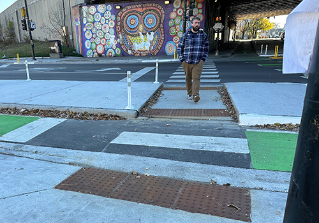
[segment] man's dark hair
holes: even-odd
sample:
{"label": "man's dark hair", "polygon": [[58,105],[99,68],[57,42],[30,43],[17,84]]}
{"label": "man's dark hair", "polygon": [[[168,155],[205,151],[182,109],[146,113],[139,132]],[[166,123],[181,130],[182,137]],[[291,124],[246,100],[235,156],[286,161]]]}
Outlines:
{"label": "man's dark hair", "polygon": [[200,21],[202,20],[198,17],[194,17],[191,19],[191,23],[193,23],[194,20],[199,20]]}

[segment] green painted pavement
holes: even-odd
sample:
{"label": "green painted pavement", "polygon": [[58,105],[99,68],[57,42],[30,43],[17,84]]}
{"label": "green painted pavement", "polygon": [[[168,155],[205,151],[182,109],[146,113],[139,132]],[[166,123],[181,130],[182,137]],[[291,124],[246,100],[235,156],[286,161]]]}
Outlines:
{"label": "green painted pavement", "polygon": [[298,134],[286,133],[264,132],[246,131],[246,134],[250,151],[251,158],[254,169],[273,170],[280,171],[292,171],[293,160],[297,143]]}
{"label": "green painted pavement", "polygon": [[40,118],[38,117],[34,117],[16,116],[4,115],[0,115],[0,136],[1,136],[16,129],[21,127],[38,119]]}

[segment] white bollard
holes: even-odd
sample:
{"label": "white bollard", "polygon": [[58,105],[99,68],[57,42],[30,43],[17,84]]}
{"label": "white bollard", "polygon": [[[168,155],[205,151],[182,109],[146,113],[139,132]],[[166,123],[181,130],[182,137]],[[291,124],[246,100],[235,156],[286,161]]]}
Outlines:
{"label": "white bollard", "polygon": [[156,59],[156,67],[155,78],[155,82],[152,83],[156,84],[159,83],[158,80],[158,59]]}
{"label": "white bollard", "polygon": [[27,77],[27,81],[31,81],[29,74],[29,72],[27,60],[25,60],[26,69]]}
{"label": "white bollard", "polygon": [[263,51],[263,43],[261,46],[261,55]]}
{"label": "white bollard", "polygon": [[128,97],[128,106],[125,107],[125,109],[133,109],[132,105],[131,104],[131,71],[127,71],[127,81]]}
{"label": "white bollard", "polygon": [[267,46],[266,44],[265,55],[267,55],[268,48],[268,44]]}

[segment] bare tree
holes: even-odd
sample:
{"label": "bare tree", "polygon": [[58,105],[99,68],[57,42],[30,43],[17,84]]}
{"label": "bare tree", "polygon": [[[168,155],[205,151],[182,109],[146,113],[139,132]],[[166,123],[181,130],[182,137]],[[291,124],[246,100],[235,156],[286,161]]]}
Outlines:
{"label": "bare tree", "polygon": [[53,7],[48,17],[48,26],[44,25],[40,27],[45,30],[51,34],[54,33],[58,38],[62,39],[64,43],[68,46],[67,37],[67,33],[65,33],[65,28],[64,30],[65,24],[65,20],[62,3],[58,3],[54,10]]}

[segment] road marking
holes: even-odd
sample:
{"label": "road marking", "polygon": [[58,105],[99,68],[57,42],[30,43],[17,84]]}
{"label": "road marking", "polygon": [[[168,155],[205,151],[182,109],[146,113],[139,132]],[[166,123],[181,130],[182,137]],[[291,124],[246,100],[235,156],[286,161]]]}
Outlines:
{"label": "road marking", "polygon": [[24,143],[39,135],[44,132],[61,123],[67,119],[46,118],[42,118],[21,127],[6,134],[1,137],[1,140],[4,141],[15,142]]}
{"label": "road marking", "polygon": [[[218,75],[201,75],[201,78],[217,78],[220,76]],[[171,76],[170,78],[185,78],[185,75],[173,75],[175,76]]]}
{"label": "road marking", "polygon": [[258,66],[275,66],[279,65],[282,66],[282,62],[281,64],[279,63],[277,64],[258,64]]}
{"label": "road marking", "polygon": [[[216,71],[213,71],[207,72],[203,71],[202,74],[217,74],[220,72]],[[175,75],[186,74],[184,72],[174,72],[173,75]]]}
{"label": "road marking", "polygon": [[119,68],[106,68],[104,69],[94,70],[100,72],[104,71],[115,70],[122,70]]}
{"label": "road marking", "polygon": [[11,65],[9,64],[4,64],[0,66],[0,68],[5,68]]}
{"label": "road marking", "polygon": [[[154,67],[146,67],[136,72],[131,75],[131,80],[132,82],[136,80],[145,74],[151,71],[152,70],[156,68]],[[124,78],[121,80],[119,81],[122,82],[127,82],[127,78],[128,77]]]}
{"label": "road marking", "polygon": [[220,72],[218,71],[213,71],[207,72],[203,71],[202,74],[218,74]]}
{"label": "road marking", "polygon": [[247,139],[231,138],[215,137],[199,136],[183,135],[161,134],[152,133],[130,132],[123,132],[110,143],[114,144],[137,145],[143,146],[172,148],[193,150],[210,151],[225,152],[240,153],[249,154],[249,149]]}

